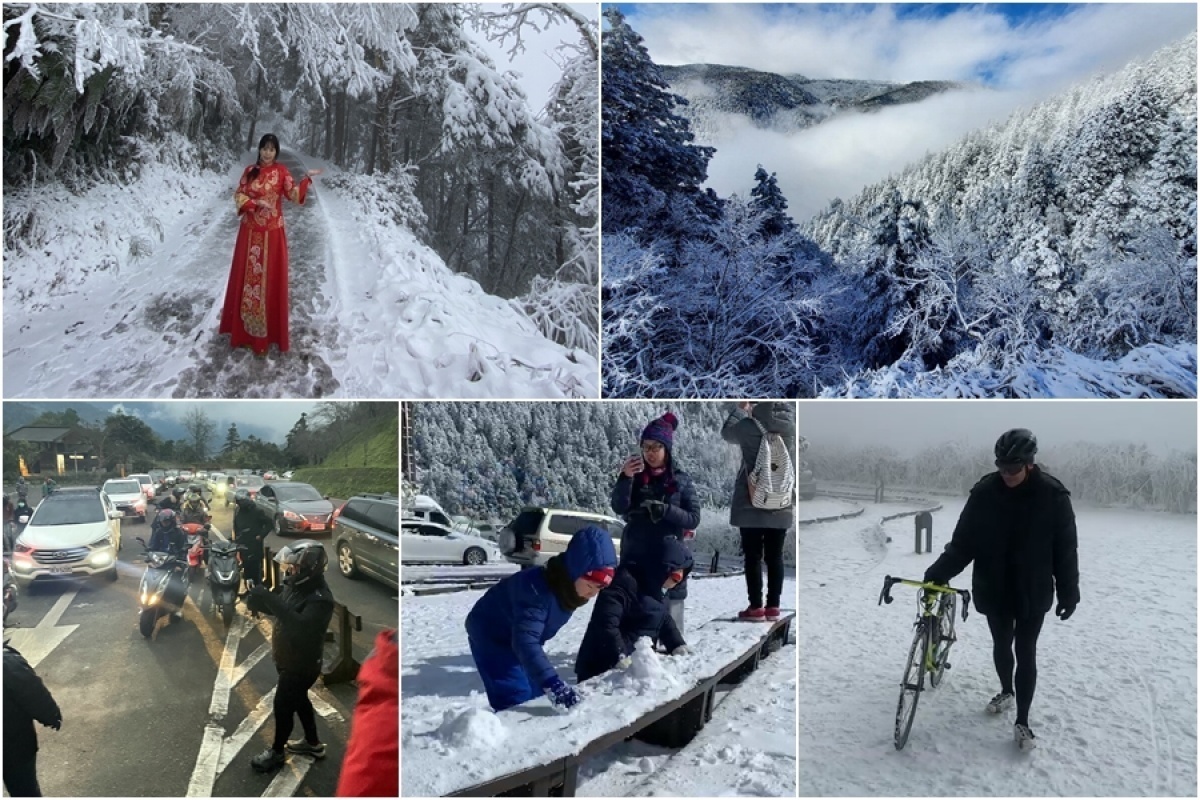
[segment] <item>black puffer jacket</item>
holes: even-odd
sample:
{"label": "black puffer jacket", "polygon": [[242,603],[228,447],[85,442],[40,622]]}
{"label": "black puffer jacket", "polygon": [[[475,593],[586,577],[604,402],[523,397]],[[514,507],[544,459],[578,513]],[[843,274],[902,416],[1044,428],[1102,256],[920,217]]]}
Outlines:
{"label": "black puffer jacket", "polygon": [[[673,538],[683,543],[686,530],[695,530],[699,525],[701,513],[691,478],[686,472],[675,468],[671,459],[666,472],[658,476],[640,473],[631,478],[622,474],[618,476],[611,495],[611,508],[627,522],[622,534],[620,556],[622,561],[655,558],[662,548],[664,539]],[[664,501],[667,505],[663,516],[658,522],[651,519],[641,505],[648,500]],[[669,599],[686,599],[688,582],[686,576],[684,581],[669,592]]]}
{"label": "black puffer jacket", "polygon": [[612,584],[599,593],[577,657],[575,672],[580,682],[612,669],[622,656],[632,654],[637,639],[647,637],[662,644],[670,652],[685,644],[684,640],[668,611],[663,585],[672,572],[691,569],[692,556],[681,542],[669,538],[664,541],[661,557],[638,562],[626,561],[619,566]]}
{"label": "black puffer jacket", "polygon": [[998,472],[985,475],[973,488],[946,550],[925,573],[926,580],[947,583],[974,561],[972,589],[977,610],[982,614],[1025,617],[1050,611],[1056,592],[1060,603],[1075,604],[1079,603],[1079,581],[1076,525],[1068,490],[1055,478],[1035,467],[1027,479],[1015,489],[1008,489]]}
{"label": "black puffer jacket", "polygon": [[323,576],[308,581],[298,587],[285,586],[281,593],[253,589],[248,606],[252,610],[261,611],[274,617],[272,640],[272,655],[277,669],[302,673],[309,673],[321,667],[325,634],[334,611],[334,598]]}
{"label": "black puffer jacket", "polygon": [[34,721],[47,725],[61,724],[61,711],[41,679],[18,651],[5,644],[3,656],[3,757],[6,762],[27,760],[39,751]]}

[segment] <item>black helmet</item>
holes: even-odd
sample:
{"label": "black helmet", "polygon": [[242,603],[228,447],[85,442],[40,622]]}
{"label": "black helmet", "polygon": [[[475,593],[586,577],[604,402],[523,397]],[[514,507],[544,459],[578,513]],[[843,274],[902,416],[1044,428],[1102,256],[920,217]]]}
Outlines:
{"label": "black helmet", "polygon": [[162,509],[156,514],[154,522],[162,527],[173,527],[177,522],[177,518],[175,512],[170,509]]}
{"label": "black helmet", "polygon": [[328,558],[321,544],[313,540],[299,540],[283,547],[277,554],[274,560],[284,567],[294,567],[293,571],[282,579],[285,584],[297,586],[323,574],[328,563]]}
{"label": "black helmet", "polygon": [[1037,439],[1029,429],[1019,428],[1010,430],[1001,435],[997,441],[994,449],[996,466],[1014,465],[1019,464],[1032,465],[1037,451]]}
{"label": "black helmet", "polygon": [[202,487],[198,484],[194,483],[189,486],[189,491],[196,493],[202,493]]}
{"label": "black helmet", "polygon": [[177,499],[181,498],[186,492],[182,487],[176,486],[172,491],[172,495]]}
{"label": "black helmet", "polygon": [[248,490],[244,488],[240,488],[236,490],[234,497],[235,501],[239,507],[247,508],[255,504]]}

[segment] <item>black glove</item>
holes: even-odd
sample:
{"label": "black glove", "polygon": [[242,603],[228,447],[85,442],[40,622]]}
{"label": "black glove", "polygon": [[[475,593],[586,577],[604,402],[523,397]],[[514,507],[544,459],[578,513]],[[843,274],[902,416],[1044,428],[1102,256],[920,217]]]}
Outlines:
{"label": "black glove", "polygon": [[647,500],[642,502],[642,507],[646,510],[650,518],[654,522],[659,522],[664,518],[666,511],[669,506],[666,502],[655,500]]}
{"label": "black glove", "polygon": [[1078,604],[1074,602],[1064,602],[1060,601],[1057,606],[1055,613],[1063,622],[1067,620],[1072,616]]}
{"label": "black glove", "polygon": [[922,580],[926,583],[932,583],[940,585],[945,585],[949,582],[945,580],[937,573],[931,569],[926,571]]}
{"label": "black glove", "polygon": [[47,726],[56,731],[60,730],[62,722],[61,718],[55,720]]}

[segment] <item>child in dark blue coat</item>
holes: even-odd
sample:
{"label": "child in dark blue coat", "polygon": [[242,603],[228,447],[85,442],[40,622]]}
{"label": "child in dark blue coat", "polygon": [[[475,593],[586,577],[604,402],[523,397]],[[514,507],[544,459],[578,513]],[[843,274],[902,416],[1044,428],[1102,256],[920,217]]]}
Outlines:
{"label": "child in dark blue coat", "polygon": [[546,656],[542,646],[570,620],[571,614],[613,581],[617,558],[610,534],[598,526],[588,526],[575,533],[564,554],[553,556],[545,566],[526,570],[504,579],[487,591],[467,615],[466,626],[471,651],[493,709],[500,711],[534,699],[544,692],[556,706],[571,707],[579,701],[578,694],[560,678]]}
{"label": "child in dark blue coat", "polygon": [[679,540],[668,537],[663,539],[659,553],[634,559],[626,559],[619,565],[612,585],[600,592],[577,657],[575,672],[580,682],[610,670],[625,656],[632,654],[636,641],[643,636],[662,644],[668,653],[686,652],[684,640],[668,610],[666,593],[681,582],[690,570],[693,562],[691,554]]}

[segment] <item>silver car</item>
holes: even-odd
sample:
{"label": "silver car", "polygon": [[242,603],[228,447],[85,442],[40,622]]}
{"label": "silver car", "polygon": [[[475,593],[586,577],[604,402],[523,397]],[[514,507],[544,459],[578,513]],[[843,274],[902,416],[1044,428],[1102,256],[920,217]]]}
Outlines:
{"label": "silver car", "polygon": [[147,515],[147,501],[141,485],[138,481],[132,478],[110,480],[105,482],[101,491],[106,494],[117,510],[121,511],[124,516],[137,518],[138,522],[145,523]]}

